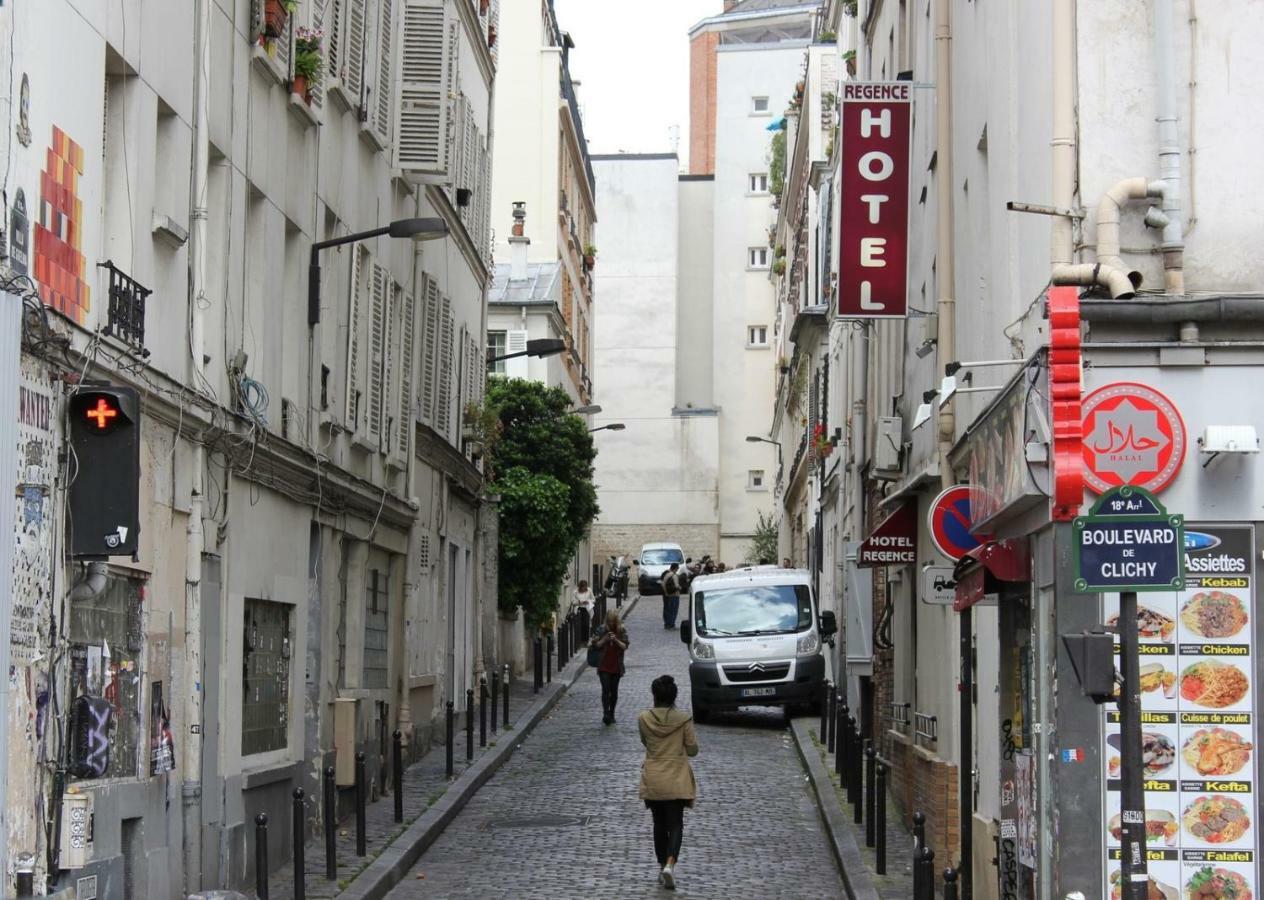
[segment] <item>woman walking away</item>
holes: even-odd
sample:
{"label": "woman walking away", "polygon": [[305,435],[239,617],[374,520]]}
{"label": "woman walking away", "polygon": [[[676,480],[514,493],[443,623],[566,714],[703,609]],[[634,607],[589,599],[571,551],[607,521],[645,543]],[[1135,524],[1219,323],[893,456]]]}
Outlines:
{"label": "woman walking away", "polygon": [[615,722],[615,708],[617,704],[619,682],[625,670],[624,655],[629,642],[628,633],[622,625],[617,610],[608,610],[604,624],[595,631],[590,641],[590,665],[591,655],[600,654],[596,666],[602,689],[603,723],[610,726]]}
{"label": "woman walking away", "polygon": [[696,785],[689,758],[697,755],[699,748],[691,716],[675,708],[678,687],[671,675],[662,675],[651,683],[654,708],[640,712],[638,719],[639,735],[646,749],[639,794],[652,813],[655,853],[660,870],[659,883],[671,891],[675,889],[675,866],[679,856],[683,835],[683,812],[686,807],[693,807],[696,796]]}

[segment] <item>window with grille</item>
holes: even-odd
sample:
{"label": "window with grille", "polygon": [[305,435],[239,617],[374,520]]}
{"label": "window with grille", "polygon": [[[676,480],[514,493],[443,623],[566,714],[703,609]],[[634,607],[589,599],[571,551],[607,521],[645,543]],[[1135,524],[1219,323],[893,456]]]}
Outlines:
{"label": "window with grille", "polygon": [[[492,358],[503,356],[507,353],[507,331],[489,331],[487,335],[488,345],[488,356]],[[506,371],[505,360],[501,359],[491,364],[488,370],[489,374],[504,375]]]}
{"label": "window with grille", "polygon": [[768,343],[767,326],[748,326],[748,347],[767,347]]}
{"label": "window with grille", "polygon": [[[70,710],[80,711],[79,698],[91,698],[97,701],[91,712],[84,708],[84,721],[75,721],[71,731],[87,740],[74,740],[91,759],[74,760],[85,763],[80,772],[96,767],[96,773],[79,777],[123,778],[137,776],[142,736],[141,694],[145,633],[143,580],[110,574],[103,589],[93,598],[71,601],[68,620],[70,643]],[[108,703],[108,716],[101,715]]]}
{"label": "window with grille", "polygon": [[366,688],[386,688],[388,684],[389,611],[389,574],[379,569],[371,569],[367,581],[364,638],[363,672],[362,685]]}
{"label": "window with grille", "polygon": [[290,635],[291,607],[286,604],[247,598],[244,605],[243,660],[242,755],[250,755],[286,748],[288,740],[288,729],[291,641]]}
{"label": "window with grille", "polygon": [[769,267],[769,257],[770,251],[768,247],[753,247],[748,249],[748,268],[753,269],[765,269]]}
{"label": "window with grille", "polygon": [[765,470],[748,470],[748,490],[765,490]]}

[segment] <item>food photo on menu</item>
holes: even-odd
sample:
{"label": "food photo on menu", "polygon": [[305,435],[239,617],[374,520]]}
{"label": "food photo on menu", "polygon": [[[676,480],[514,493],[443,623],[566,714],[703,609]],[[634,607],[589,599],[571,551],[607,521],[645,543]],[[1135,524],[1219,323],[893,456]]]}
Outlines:
{"label": "food photo on menu", "polygon": [[1253,744],[1250,739],[1250,730],[1216,726],[1207,728],[1200,728],[1187,736],[1182,746],[1181,753],[1184,774],[1190,777],[1221,778],[1232,776],[1242,772],[1249,775],[1251,770],[1247,767],[1252,757]]}
{"label": "food photo on menu", "polygon": [[[1168,735],[1155,731],[1147,731],[1142,733],[1143,774],[1145,778],[1173,777],[1176,773],[1172,770],[1176,760],[1176,750],[1174,742]],[[1121,774],[1121,736],[1117,731],[1107,735],[1107,743],[1111,750],[1108,761],[1108,772],[1111,779],[1119,778]]]}
{"label": "food photo on menu", "polygon": [[1208,639],[1222,639],[1236,636],[1248,623],[1248,615],[1242,599],[1237,595],[1221,591],[1198,592],[1183,604],[1180,611],[1180,618],[1183,628],[1196,636]]}
{"label": "food photo on menu", "polygon": [[[1146,846],[1175,847],[1180,827],[1175,814],[1170,810],[1159,808],[1147,808],[1145,812]],[[1117,813],[1109,819],[1107,829],[1113,843],[1122,843],[1122,827],[1121,814]]]}
{"label": "food photo on menu", "polygon": [[1235,664],[1212,658],[1201,658],[1183,668],[1180,677],[1180,696],[1183,700],[1208,709],[1221,709],[1246,704],[1250,687],[1248,676]]}
{"label": "food photo on menu", "polygon": [[1184,887],[1184,900],[1253,900],[1253,894],[1250,886],[1249,875],[1233,867],[1217,865],[1204,865],[1195,867],[1188,867]]}
{"label": "food photo on menu", "polygon": [[[1142,604],[1138,604],[1137,622],[1139,639],[1146,641],[1169,641],[1177,628],[1175,619],[1149,606]],[[1117,612],[1107,618],[1106,624],[1112,628],[1117,628],[1119,616]]]}
{"label": "food photo on menu", "polygon": [[[1153,874],[1149,874],[1147,885],[1146,900],[1180,900],[1180,895],[1177,888],[1160,880]],[[1110,894],[1110,900],[1123,900],[1123,877],[1121,869],[1115,868],[1110,874],[1109,880]]]}
{"label": "food photo on menu", "polygon": [[1197,796],[1185,806],[1182,816],[1182,825],[1187,836],[1198,842],[1214,845],[1250,843],[1251,818],[1247,808],[1238,798],[1217,794]]}

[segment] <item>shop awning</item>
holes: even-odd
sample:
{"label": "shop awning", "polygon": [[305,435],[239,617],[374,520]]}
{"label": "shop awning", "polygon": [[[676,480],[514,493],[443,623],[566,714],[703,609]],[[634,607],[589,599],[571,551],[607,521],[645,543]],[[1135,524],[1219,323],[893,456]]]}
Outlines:
{"label": "shop awning", "polygon": [[1002,583],[1022,583],[1030,580],[1030,556],[1028,538],[1011,538],[986,543],[976,547],[959,560],[954,569],[954,578],[956,582],[954,610],[958,612],[984,602],[994,602]]}
{"label": "shop awning", "polygon": [[857,567],[873,567],[885,565],[916,564],[917,532],[916,501],[911,499],[903,503],[874,528],[857,550]]}

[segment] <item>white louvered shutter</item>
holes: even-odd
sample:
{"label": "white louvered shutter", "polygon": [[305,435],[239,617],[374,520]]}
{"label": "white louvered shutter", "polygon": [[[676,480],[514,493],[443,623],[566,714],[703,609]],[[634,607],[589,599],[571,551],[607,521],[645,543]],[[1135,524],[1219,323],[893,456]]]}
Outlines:
{"label": "white louvered shutter", "polygon": [[380,437],[384,405],[384,390],[387,294],[389,289],[389,274],[385,268],[374,261],[372,268],[369,332],[369,362],[366,431],[370,438]]}
{"label": "white louvered shutter", "polygon": [[407,178],[446,176],[449,160],[449,93],[455,86],[453,53],[449,36],[450,19],[443,0],[403,0],[395,131],[394,167],[400,169]]}
{"label": "white louvered shutter", "polygon": [[[450,160],[451,164],[449,168],[451,175],[450,183],[447,188],[449,199],[453,206],[457,207],[457,189],[469,186],[465,183],[466,157],[468,145],[468,125],[470,118],[470,105],[465,95],[460,95],[454,100],[452,108],[452,122],[454,130],[454,136]],[[464,223],[465,210],[458,207],[458,215]]]}
{"label": "white louvered shutter", "polygon": [[[521,356],[505,360],[505,377],[525,379],[529,377],[529,358],[525,356]],[[528,332],[524,330],[509,330],[506,334],[506,355],[526,352],[527,347]]]}
{"label": "white louvered shutter", "polygon": [[395,3],[391,0],[380,0],[378,30],[378,65],[374,101],[369,112],[369,118],[378,137],[384,145],[389,144],[392,136],[392,126],[394,102],[393,95],[395,82],[394,35],[394,17]]}
{"label": "white louvered shutter", "polygon": [[452,401],[452,380],[454,340],[454,326],[450,298],[444,294],[441,298],[441,308],[439,341],[440,345],[437,366],[438,390],[434,429],[441,434],[450,437],[450,428]]}
{"label": "white louvered shutter", "polygon": [[491,152],[485,137],[480,150],[480,172],[476,200],[478,205],[479,217],[476,227],[477,235],[475,239],[480,258],[490,264],[492,257],[492,244],[490,234],[490,214],[492,181],[491,164]]}
{"label": "white louvered shutter", "polygon": [[325,37],[324,44],[326,81],[336,80],[341,84],[345,82],[342,68],[344,61],[344,32],[346,21],[346,0],[328,0],[324,15]]}
{"label": "white louvered shutter", "polygon": [[294,36],[295,31],[294,22],[295,16],[291,15],[287,19],[286,26],[282,35],[271,42],[273,57],[278,68],[284,75],[287,81],[292,77],[291,65]]}
{"label": "white louvered shutter", "polygon": [[359,247],[352,247],[348,326],[346,413],[345,425],[353,432],[358,430],[361,410],[360,399],[363,388],[361,351],[362,311],[364,303],[364,257],[367,251]]}
{"label": "white louvered shutter", "polygon": [[367,14],[367,0],[345,0],[348,4],[347,13],[347,24],[344,39],[345,59],[343,73],[343,83],[353,106],[358,109],[363,103],[363,76],[364,72]]}
{"label": "white louvered shutter", "polygon": [[414,296],[408,292],[401,292],[400,342],[399,375],[399,397],[396,415],[397,431],[396,448],[406,459],[411,452],[411,440],[416,416],[414,409],[414,380],[416,350],[415,331],[416,306]]}
{"label": "white louvered shutter", "polygon": [[384,392],[381,431],[381,448],[383,452],[392,453],[397,449],[398,423],[398,410],[401,368],[401,350],[399,343],[402,336],[402,288],[391,279],[389,271],[385,271],[386,281],[385,354],[382,379]]}
{"label": "white louvered shutter", "polygon": [[[311,8],[311,27],[318,32],[323,32],[330,13],[329,8],[336,0],[313,0]],[[309,88],[311,108],[318,111],[323,109],[325,96],[324,79],[319,79]],[[326,75],[330,70],[328,62],[328,34],[324,40],[326,63]]]}
{"label": "white louvered shutter", "polygon": [[[499,0],[491,0],[489,14],[489,30],[493,30],[499,33],[499,13],[500,5]],[[499,35],[495,43],[490,49],[494,66],[498,63],[500,44]]]}
{"label": "white louvered shutter", "polygon": [[435,398],[439,321],[439,295],[437,284],[433,279],[427,278],[423,298],[423,334],[421,364],[422,369],[420,378],[421,390],[420,408],[423,421],[433,425],[435,412]]}

